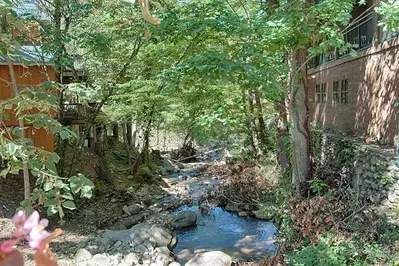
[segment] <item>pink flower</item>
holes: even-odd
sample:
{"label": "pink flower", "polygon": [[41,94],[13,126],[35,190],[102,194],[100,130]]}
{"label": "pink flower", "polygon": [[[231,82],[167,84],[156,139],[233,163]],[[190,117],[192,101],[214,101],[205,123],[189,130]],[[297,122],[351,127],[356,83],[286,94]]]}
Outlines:
{"label": "pink flower", "polygon": [[13,219],[14,225],[18,228],[24,227],[23,226],[26,220],[26,216],[25,211],[21,211],[23,210],[19,211],[13,216]]}
{"label": "pink flower", "polygon": [[49,221],[46,219],[41,219],[36,226],[31,229],[28,239],[29,241],[29,246],[32,248],[38,249],[40,246],[41,241],[45,239],[49,236],[51,235],[48,231],[44,230],[48,225]]}
{"label": "pink flower", "polygon": [[0,243],[0,254],[9,254],[13,251],[13,247],[20,241],[17,240],[10,240]]}
{"label": "pink flower", "polygon": [[39,220],[40,216],[38,212],[34,211],[27,219],[24,211],[19,211],[13,218],[14,223],[17,228],[18,229],[14,232],[14,236],[20,238],[26,238],[29,242],[29,247],[37,249],[40,247],[41,241],[47,238],[51,234],[44,229],[48,226],[49,221],[46,219]]}
{"label": "pink flower", "polygon": [[33,211],[33,212],[26,220],[23,225],[23,228],[26,233],[29,233],[32,229],[38,225],[40,216],[38,212],[37,211]]}

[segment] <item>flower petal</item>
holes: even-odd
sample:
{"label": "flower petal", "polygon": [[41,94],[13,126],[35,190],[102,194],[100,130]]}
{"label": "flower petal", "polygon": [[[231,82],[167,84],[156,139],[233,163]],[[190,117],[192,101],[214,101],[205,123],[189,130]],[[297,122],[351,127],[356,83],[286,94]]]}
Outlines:
{"label": "flower petal", "polygon": [[21,211],[23,210],[19,211],[13,216],[13,221],[15,226],[19,228],[23,226],[26,220],[26,216],[25,211]]}
{"label": "flower petal", "polygon": [[39,225],[43,226],[43,228],[46,228],[48,226],[49,222],[49,220],[47,219],[42,219],[39,221]]}
{"label": "flower petal", "polygon": [[34,228],[33,228],[30,233],[29,235],[29,239],[34,241],[35,240],[42,240],[46,238],[51,234],[45,230],[43,230],[38,226]]}
{"label": "flower petal", "polygon": [[39,249],[41,242],[41,240],[32,240],[30,241],[29,242],[29,247],[36,249]]}
{"label": "flower petal", "polygon": [[0,252],[2,253],[9,254],[14,250],[14,246],[20,241],[17,240],[10,240],[0,243]]}
{"label": "flower petal", "polygon": [[34,211],[26,220],[23,226],[23,228],[26,232],[30,232],[34,227],[38,225],[39,219],[40,217],[38,212],[36,211]]}

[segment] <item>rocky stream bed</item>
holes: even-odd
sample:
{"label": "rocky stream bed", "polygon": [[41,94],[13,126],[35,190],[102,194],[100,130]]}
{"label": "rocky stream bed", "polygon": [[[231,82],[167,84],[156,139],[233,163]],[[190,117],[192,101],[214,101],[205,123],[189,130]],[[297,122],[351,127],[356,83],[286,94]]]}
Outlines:
{"label": "rocky stream bed", "polygon": [[254,261],[276,253],[275,237],[276,229],[274,224],[267,221],[249,217],[247,213],[231,207],[227,208],[230,212],[223,208],[217,207],[211,209],[205,214],[200,209],[198,202],[205,191],[210,190],[221,182],[219,178],[198,175],[198,169],[204,165],[198,164],[185,165],[185,169],[173,174],[163,179],[168,186],[163,189],[169,194],[157,200],[149,206],[142,204],[124,205],[123,210],[124,214],[115,224],[113,228],[122,228],[129,224],[136,224],[124,230],[103,230],[97,231],[93,234],[80,246],[73,259],[63,259],[59,260],[59,265],[99,266],[112,265],[125,266],[129,265],[162,266],[170,265],[205,266],[231,265],[239,261]]}

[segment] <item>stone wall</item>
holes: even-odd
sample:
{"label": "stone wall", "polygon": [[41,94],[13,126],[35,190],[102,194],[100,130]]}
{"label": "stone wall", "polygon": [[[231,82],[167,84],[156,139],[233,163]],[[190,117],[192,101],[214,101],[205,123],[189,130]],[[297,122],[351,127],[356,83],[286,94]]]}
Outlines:
{"label": "stone wall", "polygon": [[365,144],[353,138],[347,138],[338,133],[328,133],[320,131],[315,131],[313,141],[316,160],[316,177],[329,183],[333,182],[342,186],[349,186],[356,191],[359,199],[363,199],[378,204],[384,201],[386,202],[395,203],[399,202],[399,169],[396,164],[396,153],[394,148],[383,148],[372,145]]}

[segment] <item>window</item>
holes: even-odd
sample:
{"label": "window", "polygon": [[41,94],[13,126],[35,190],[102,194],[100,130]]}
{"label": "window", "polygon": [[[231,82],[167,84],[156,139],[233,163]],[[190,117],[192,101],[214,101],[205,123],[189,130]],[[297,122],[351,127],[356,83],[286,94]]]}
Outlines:
{"label": "window", "polygon": [[333,84],[333,103],[339,103],[339,81],[334,81]]}
{"label": "window", "polygon": [[341,81],[341,104],[348,104],[348,80],[346,79]]}
{"label": "window", "polygon": [[316,102],[319,103],[321,102],[321,94],[320,85],[316,85]]}
{"label": "window", "polygon": [[326,83],[323,84],[319,85],[321,84],[316,85],[316,102],[319,103],[326,103],[327,98]]}
{"label": "window", "polygon": [[326,103],[327,98],[326,87],[326,83],[325,83],[321,85],[321,101],[322,103]]}

